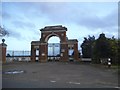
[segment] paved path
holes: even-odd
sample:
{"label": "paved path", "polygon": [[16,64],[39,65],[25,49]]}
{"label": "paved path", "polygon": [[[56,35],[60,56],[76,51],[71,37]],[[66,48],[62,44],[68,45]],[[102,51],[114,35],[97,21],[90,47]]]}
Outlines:
{"label": "paved path", "polygon": [[[118,86],[118,77],[117,70],[115,69],[109,69],[106,67],[97,66],[92,64],[84,64],[59,62],[37,63],[39,62],[33,63],[22,63],[21,62],[17,63],[7,64],[3,65],[3,88],[117,88]],[[15,74],[7,75],[9,74],[4,74],[5,71],[9,71],[10,70],[23,70],[26,72],[24,73],[19,74]]]}

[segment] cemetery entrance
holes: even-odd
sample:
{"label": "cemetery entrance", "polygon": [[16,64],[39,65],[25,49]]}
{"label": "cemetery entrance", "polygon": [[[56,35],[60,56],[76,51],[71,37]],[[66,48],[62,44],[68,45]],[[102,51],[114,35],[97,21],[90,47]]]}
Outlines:
{"label": "cemetery entrance", "polygon": [[[79,61],[78,48],[78,43],[77,39],[73,39],[69,40],[66,35],[67,28],[60,25],[56,26],[48,26],[44,28],[40,29],[41,33],[41,36],[40,41],[32,41],[31,44],[31,61],[35,62],[34,61],[36,60],[36,56],[39,56],[38,57],[38,61],[41,62],[46,62],[52,59],[54,59],[60,61],[69,61],[69,48],[71,48],[75,51],[74,52],[73,58],[77,61]],[[59,37],[60,41],[60,44],[48,44],[48,40],[52,37],[54,36]],[[48,55],[49,52],[48,51],[49,49],[53,49],[51,51],[51,55]],[[58,49],[59,53],[55,53],[57,52],[54,50],[58,50],[55,48],[57,48],[60,47],[60,49]],[[36,55],[36,50],[40,51],[39,52],[39,53],[40,54]]]}

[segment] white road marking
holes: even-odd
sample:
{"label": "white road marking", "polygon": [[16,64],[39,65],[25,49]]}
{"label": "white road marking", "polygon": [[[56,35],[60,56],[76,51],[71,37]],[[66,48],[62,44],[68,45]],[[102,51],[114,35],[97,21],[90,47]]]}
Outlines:
{"label": "white road marking", "polygon": [[67,82],[70,84],[81,84],[78,82]]}
{"label": "white road marking", "polygon": [[49,82],[55,83],[57,81],[52,81],[52,80]]}
{"label": "white road marking", "polygon": [[116,86],[115,88],[116,88],[120,89],[120,87]]}

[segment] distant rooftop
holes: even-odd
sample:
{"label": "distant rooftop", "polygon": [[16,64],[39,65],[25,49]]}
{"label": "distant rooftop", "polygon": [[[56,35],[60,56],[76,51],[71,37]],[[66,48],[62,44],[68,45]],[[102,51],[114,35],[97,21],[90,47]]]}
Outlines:
{"label": "distant rooftop", "polygon": [[63,25],[58,25],[54,26],[47,26],[39,30],[41,31],[45,31],[54,30],[52,31],[57,30],[66,30],[67,32],[67,28],[62,26]]}

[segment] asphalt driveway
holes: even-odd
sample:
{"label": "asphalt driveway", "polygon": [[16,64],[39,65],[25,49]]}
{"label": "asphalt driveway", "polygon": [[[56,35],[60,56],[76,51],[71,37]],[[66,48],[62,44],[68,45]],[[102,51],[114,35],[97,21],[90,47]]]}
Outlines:
{"label": "asphalt driveway", "polygon": [[[78,63],[68,62],[70,63],[64,62],[49,62],[45,63],[33,62],[18,62],[14,63],[11,63],[5,64],[1,67],[3,67],[2,72],[3,72],[2,77],[2,87],[5,88],[118,88],[118,74],[116,69],[110,69],[106,67],[103,67],[99,65],[88,64],[82,63]],[[25,72],[21,73],[15,73],[9,74],[4,72],[10,71],[14,71],[12,70],[22,70]]]}

